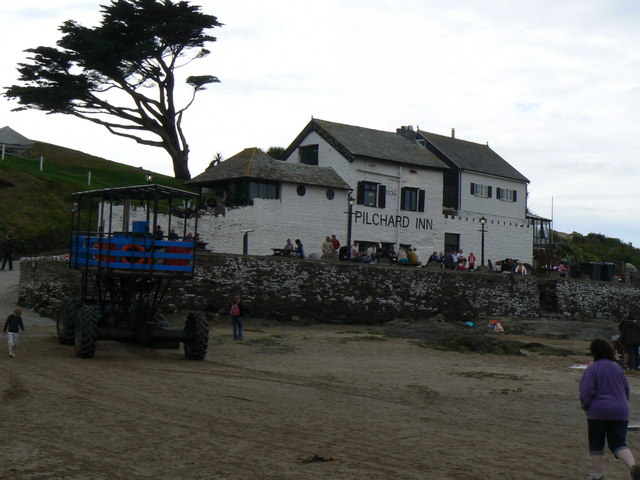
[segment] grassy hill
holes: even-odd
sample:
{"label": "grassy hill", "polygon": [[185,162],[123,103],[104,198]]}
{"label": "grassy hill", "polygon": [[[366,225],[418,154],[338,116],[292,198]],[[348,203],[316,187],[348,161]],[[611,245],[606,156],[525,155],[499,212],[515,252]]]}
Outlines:
{"label": "grassy hill", "polygon": [[[71,194],[79,191],[121,186],[145,184],[147,170],[118,163],[52,144],[37,142],[24,157],[6,155],[4,161],[0,161],[0,235],[2,239],[9,232],[14,234],[17,255],[22,255],[65,250],[68,246],[70,227]],[[153,183],[184,189],[183,182],[167,176],[153,173]],[[40,171],[40,156],[44,157],[43,167]],[[91,173],[89,186],[89,171]]]}

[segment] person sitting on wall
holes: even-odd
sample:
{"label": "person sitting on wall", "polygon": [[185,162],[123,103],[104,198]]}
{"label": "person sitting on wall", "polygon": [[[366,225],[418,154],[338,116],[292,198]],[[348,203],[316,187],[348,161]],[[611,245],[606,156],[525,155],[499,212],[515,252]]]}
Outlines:
{"label": "person sitting on wall", "polygon": [[327,236],[321,247],[321,259],[326,260],[332,260],[334,257],[334,247],[332,242],[331,241],[331,237]]}
{"label": "person sitting on wall", "polygon": [[174,241],[179,240],[179,236],[178,235],[173,228],[169,230],[168,239],[170,241]]}
{"label": "person sitting on wall", "polygon": [[193,238],[194,243],[195,241],[196,248],[198,248],[202,249],[206,247],[207,243],[202,240],[199,233],[196,233]]}
{"label": "person sitting on wall", "polygon": [[520,263],[521,262],[516,262],[515,273],[521,275],[527,275],[527,270],[524,264]]}
{"label": "person sitting on wall", "polygon": [[294,246],[292,243],[291,239],[287,239],[284,249],[283,255],[288,256],[289,256],[293,255],[294,251]]}
{"label": "person sitting on wall", "polygon": [[400,264],[407,264],[410,262],[409,261],[406,250],[402,247],[400,247],[398,251],[397,258],[397,262]]}
{"label": "person sitting on wall", "polygon": [[152,238],[155,240],[162,240],[164,236],[164,233],[160,225],[156,225]]}
{"label": "person sitting on wall", "polygon": [[386,255],[388,259],[392,262],[396,262],[397,260],[397,253],[396,253],[394,245],[390,245],[389,247]]}
{"label": "person sitting on wall", "polygon": [[472,251],[470,253],[467,259],[468,263],[468,270],[475,270],[475,266],[476,258]]}
{"label": "person sitting on wall", "polygon": [[300,239],[296,239],[295,242],[296,246],[294,250],[295,254],[296,257],[301,258],[305,258],[305,254],[303,245]]}
{"label": "person sitting on wall", "polygon": [[456,264],[455,257],[451,251],[448,251],[444,254],[442,264],[444,269],[454,269],[456,268]]}
{"label": "person sitting on wall", "polygon": [[434,251],[429,258],[427,262],[427,264],[438,263],[440,263],[441,260],[436,251]]}
{"label": "person sitting on wall", "polygon": [[334,233],[331,237],[331,242],[333,246],[334,250],[333,254],[334,260],[338,260],[339,256],[340,247],[341,245],[335,234]]}
{"label": "person sitting on wall", "polygon": [[365,263],[369,261],[366,256],[366,255],[359,251],[359,243],[356,241],[354,241],[353,244],[350,249],[350,260],[356,262],[363,262]]}
{"label": "person sitting on wall", "polygon": [[407,252],[407,256],[408,264],[413,265],[420,265],[421,263],[416,249],[415,246],[412,250],[410,247]]}
{"label": "person sitting on wall", "polygon": [[464,254],[462,249],[461,249],[457,252],[456,257],[456,258],[458,266],[460,266],[461,265],[466,267],[466,264],[467,260]]}
{"label": "person sitting on wall", "polygon": [[372,244],[367,248],[366,253],[366,260],[368,263],[372,263],[374,264],[378,263],[378,259],[380,258],[380,254],[379,254],[377,245]]}
{"label": "person sitting on wall", "polygon": [[562,277],[568,277],[568,272],[569,268],[567,264],[563,261],[558,265],[557,270],[561,278]]}

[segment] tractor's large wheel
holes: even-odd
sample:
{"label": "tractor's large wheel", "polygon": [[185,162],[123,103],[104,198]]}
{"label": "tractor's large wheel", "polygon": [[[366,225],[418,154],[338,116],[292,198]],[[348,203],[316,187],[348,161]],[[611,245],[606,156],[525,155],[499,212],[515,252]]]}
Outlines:
{"label": "tractor's large wheel", "polygon": [[187,339],[184,343],[184,350],[185,358],[189,360],[204,360],[207,352],[209,339],[209,328],[207,318],[203,311],[192,311],[188,316],[185,325],[185,331],[187,335]]}
{"label": "tractor's large wheel", "polygon": [[82,358],[93,358],[95,354],[98,334],[98,326],[95,307],[83,305],[77,314],[75,333],[75,352],[77,357]]}
{"label": "tractor's large wheel", "polygon": [[78,313],[83,304],[79,299],[68,299],[63,302],[59,311],[56,324],[57,336],[60,343],[67,345],[73,345],[75,341],[75,330]]}

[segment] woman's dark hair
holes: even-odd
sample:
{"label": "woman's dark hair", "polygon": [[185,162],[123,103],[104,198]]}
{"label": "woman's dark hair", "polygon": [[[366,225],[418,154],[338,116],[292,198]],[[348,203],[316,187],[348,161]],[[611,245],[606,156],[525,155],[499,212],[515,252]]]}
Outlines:
{"label": "woman's dark hair", "polygon": [[609,342],[601,338],[597,338],[592,341],[590,345],[590,351],[593,357],[594,361],[605,359],[615,361],[614,351],[613,348]]}

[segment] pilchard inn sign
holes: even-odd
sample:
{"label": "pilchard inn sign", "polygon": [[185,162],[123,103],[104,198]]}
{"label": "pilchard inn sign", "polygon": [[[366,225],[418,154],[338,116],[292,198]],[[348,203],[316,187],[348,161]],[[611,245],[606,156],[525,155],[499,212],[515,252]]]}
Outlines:
{"label": "pilchard inn sign", "polygon": [[413,227],[418,230],[433,230],[433,219],[416,217],[412,223],[411,218],[405,215],[390,215],[377,213],[363,212],[357,210],[353,212],[354,218],[354,223],[359,224],[368,225],[383,226],[395,228],[408,228]]}

